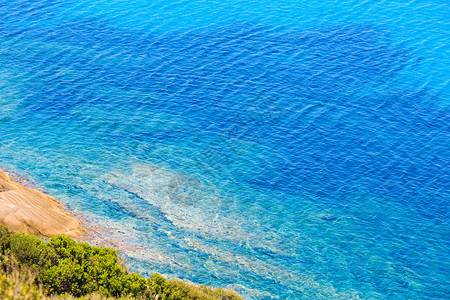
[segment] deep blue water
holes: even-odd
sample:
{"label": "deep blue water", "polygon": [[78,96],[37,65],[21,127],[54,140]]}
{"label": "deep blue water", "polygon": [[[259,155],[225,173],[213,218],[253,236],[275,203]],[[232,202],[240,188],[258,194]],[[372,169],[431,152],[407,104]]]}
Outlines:
{"label": "deep blue water", "polygon": [[62,201],[94,231],[98,240],[107,241],[120,248],[131,269],[146,275],[157,272],[204,284],[233,288],[249,299],[371,298],[376,299],[441,299],[450,296],[449,226],[450,166],[450,6],[445,1],[429,0],[401,1],[176,1],[117,0],[113,1],[1,0],[0,11],[0,166],[23,176]]}

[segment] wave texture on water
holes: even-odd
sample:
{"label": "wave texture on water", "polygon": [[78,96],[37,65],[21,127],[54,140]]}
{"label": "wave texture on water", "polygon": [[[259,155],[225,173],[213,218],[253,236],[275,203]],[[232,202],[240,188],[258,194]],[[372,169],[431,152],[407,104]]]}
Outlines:
{"label": "wave texture on water", "polygon": [[449,245],[450,137],[449,6],[438,1],[422,0],[405,3],[398,1],[328,1],[301,3],[297,1],[226,1],[222,3],[187,0],[182,2],[117,0],[109,1],[0,0],[0,165],[32,180],[96,227],[98,238],[118,246],[132,269],[145,274],[159,272],[203,284],[232,287],[250,299],[371,298],[402,298],[423,299],[446,298],[450,293]]}

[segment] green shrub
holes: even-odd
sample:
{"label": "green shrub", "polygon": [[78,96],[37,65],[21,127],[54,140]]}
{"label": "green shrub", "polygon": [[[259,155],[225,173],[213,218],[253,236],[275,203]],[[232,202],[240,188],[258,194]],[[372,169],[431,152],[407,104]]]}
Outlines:
{"label": "green shrub", "polygon": [[151,292],[145,279],[145,278],[135,273],[128,273],[123,276],[122,281],[122,295],[130,295],[134,297],[140,297],[144,298],[149,299],[151,295]]}
{"label": "green shrub", "polygon": [[12,255],[16,258],[20,265],[26,265],[32,269],[38,269],[47,268],[56,262],[58,258],[55,251],[47,246],[43,241],[36,237],[22,233],[13,234],[10,238],[10,247],[9,249]]}
{"label": "green shrub", "polygon": [[0,224],[0,253],[3,254],[4,250],[8,249],[10,246],[11,233],[9,231],[6,227],[6,226]]}
{"label": "green shrub", "polygon": [[229,290],[219,289],[215,289],[208,287],[204,285],[196,285],[192,284],[179,280],[169,280],[168,284],[171,290],[177,291],[178,298],[166,298],[169,299],[187,299],[210,300],[214,300],[218,299],[223,300],[238,300],[242,299],[238,294],[234,292]]}
{"label": "green shrub", "polygon": [[150,289],[152,295],[159,295],[159,299],[164,300],[171,299],[175,300],[182,299],[180,291],[176,289],[173,289],[170,284],[164,277],[159,274],[156,273],[154,274],[148,278],[148,282]]}
{"label": "green shrub", "polygon": [[[30,284],[41,285],[48,295],[65,295],[69,297],[85,297],[91,299],[87,295],[96,295],[95,297],[135,298],[139,299],[178,300],[190,299],[205,300],[234,300],[243,299],[234,292],[189,284],[179,280],[167,280],[159,274],[154,274],[147,279],[135,273],[131,273],[121,267],[116,250],[109,248],[92,246],[86,243],[76,242],[67,236],[61,235],[53,237],[46,243],[36,237],[21,233],[11,234],[4,226],[0,226],[0,271],[11,273],[25,269],[31,274],[36,274]],[[1,277],[1,284],[10,284],[9,277]],[[37,289],[29,290],[24,285],[24,291],[34,293]],[[8,288],[0,285],[0,289]]]}
{"label": "green shrub", "polygon": [[123,295],[123,286],[126,282],[124,277],[128,272],[124,271],[118,264],[117,253],[114,249],[90,246],[86,243],[78,243],[66,236],[59,235],[51,238],[47,245],[55,251],[59,258],[57,263],[41,272],[41,279],[45,289],[51,293],[62,294],[70,294],[78,297],[96,291],[106,296],[114,296],[118,297]]}

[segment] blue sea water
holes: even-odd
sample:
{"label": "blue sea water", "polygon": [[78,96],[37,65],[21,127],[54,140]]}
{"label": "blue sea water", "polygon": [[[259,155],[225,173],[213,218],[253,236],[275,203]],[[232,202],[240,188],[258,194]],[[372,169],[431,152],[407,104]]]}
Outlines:
{"label": "blue sea water", "polygon": [[233,288],[249,299],[442,299],[450,296],[450,206],[450,7],[446,1],[433,0],[393,1],[292,1],[112,0],[108,1],[0,0],[0,167],[18,173],[63,202],[73,212],[82,217],[102,241],[108,241],[120,248],[132,270],[146,275],[156,272],[198,283]]}

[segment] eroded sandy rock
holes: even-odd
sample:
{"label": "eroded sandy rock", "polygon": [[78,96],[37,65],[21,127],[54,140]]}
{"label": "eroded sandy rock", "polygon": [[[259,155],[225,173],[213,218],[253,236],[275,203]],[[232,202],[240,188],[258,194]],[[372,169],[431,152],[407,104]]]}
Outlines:
{"label": "eroded sandy rock", "polygon": [[81,237],[85,231],[82,227],[82,222],[70,214],[64,211],[59,201],[39,191],[23,185],[13,180],[7,173],[0,171],[0,222],[6,225],[12,232],[23,232],[36,235],[50,236],[60,234],[65,234],[77,238]]}

